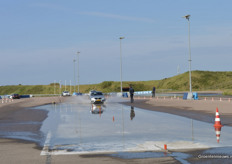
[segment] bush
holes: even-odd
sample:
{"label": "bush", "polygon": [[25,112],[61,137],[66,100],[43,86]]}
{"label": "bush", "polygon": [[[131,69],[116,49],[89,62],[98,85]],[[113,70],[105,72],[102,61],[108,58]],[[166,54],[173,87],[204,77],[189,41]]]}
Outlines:
{"label": "bush", "polygon": [[105,81],[100,84],[101,88],[104,88],[102,89],[106,88],[111,87],[113,83],[113,81]]}
{"label": "bush", "polygon": [[142,91],[146,90],[145,87],[145,85],[143,84],[132,84],[132,88],[133,87],[135,91]]}
{"label": "bush", "polygon": [[61,84],[57,83],[51,83],[48,85],[52,86],[56,85],[54,86],[59,86]]}

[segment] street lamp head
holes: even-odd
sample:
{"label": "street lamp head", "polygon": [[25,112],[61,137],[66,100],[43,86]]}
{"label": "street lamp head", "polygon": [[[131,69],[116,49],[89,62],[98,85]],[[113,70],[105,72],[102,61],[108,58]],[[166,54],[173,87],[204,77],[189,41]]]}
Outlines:
{"label": "street lamp head", "polygon": [[78,50],[77,54],[81,53],[79,52]]}
{"label": "street lamp head", "polygon": [[185,15],[187,16],[183,16],[184,19],[185,17],[188,21],[190,17],[190,15]]}
{"label": "street lamp head", "polygon": [[118,39],[124,39],[126,37],[121,37]]}

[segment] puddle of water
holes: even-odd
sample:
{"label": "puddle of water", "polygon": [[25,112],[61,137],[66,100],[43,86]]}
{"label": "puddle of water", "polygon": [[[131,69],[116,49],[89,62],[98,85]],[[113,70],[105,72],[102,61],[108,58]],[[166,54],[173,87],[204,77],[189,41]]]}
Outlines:
{"label": "puddle of water", "polygon": [[217,147],[219,148],[215,148],[209,149],[203,152],[203,154],[226,154],[231,156],[231,160],[232,158],[232,147]]}
{"label": "puddle of water", "polygon": [[[116,155],[123,156],[127,156],[130,158],[141,156],[141,158],[155,156],[163,157],[163,153],[158,153],[150,152],[130,154],[131,151],[163,151],[164,144],[167,144],[168,151],[169,150],[200,148],[218,148],[212,149],[213,153],[221,147],[232,146],[231,140],[232,128],[225,126],[221,128],[219,139],[217,141],[215,129],[212,124],[207,123],[165,113],[150,111],[132,107],[126,106],[110,101],[104,105],[93,105],[84,99],[81,101],[71,101],[67,103],[42,106],[34,108],[37,109],[45,109],[49,111],[47,119],[43,123],[40,135],[26,132],[16,132],[12,133],[8,132],[0,132],[0,135],[7,136],[11,138],[23,139],[37,142],[43,147],[45,153],[58,154],[73,154],[105,152],[123,152]],[[172,156],[180,161],[185,159],[185,154],[180,154],[172,153]],[[14,126],[10,124],[4,126]],[[41,140],[41,135],[44,135]]]}
{"label": "puddle of water", "polygon": [[[68,150],[68,152],[76,153],[91,152],[114,152],[137,151],[146,151],[163,150],[164,144],[167,144],[169,150],[174,149],[204,148],[228,146],[230,142],[232,127],[223,127],[222,129],[219,143],[217,143],[216,135],[212,124],[197,121],[186,118],[164,113],[149,111],[131,107],[125,106],[115,103],[110,103],[103,106],[93,106],[88,103],[74,104],[76,103],[68,103],[70,104],[50,105],[44,106],[41,108],[49,110],[49,116],[44,122],[41,130],[45,135],[50,131],[52,136],[49,145],[50,149],[57,150]],[[44,142],[43,140],[40,145],[43,146]]]}
{"label": "puddle of water", "polygon": [[162,152],[118,152],[118,153],[107,155],[109,156],[118,158],[127,159],[134,159],[139,158],[137,159],[150,158],[154,158],[163,157],[170,156],[172,155]]}
{"label": "puddle of water", "polygon": [[186,159],[192,157],[189,154],[176,152],[172,153],[162,152],[120,152],[116,153],[108,155],[108,156],[124,159],[137,159],[152,158],[169,157],[173,157],[177,160],[181,162],[183,164],[189,164],[186,160]]}

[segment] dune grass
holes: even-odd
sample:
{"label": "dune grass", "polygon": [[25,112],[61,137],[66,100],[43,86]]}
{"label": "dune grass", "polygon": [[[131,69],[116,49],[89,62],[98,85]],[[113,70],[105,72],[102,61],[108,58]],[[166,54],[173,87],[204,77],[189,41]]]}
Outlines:
{"label": "dune grass", "polygon": [[[232,95],[232,72],[223,72],[201,71],[192,71],[192,91],[222,91],[226,95]],[[162,90],[168,89],[174,91],[189,91],[189,73],[187,72],[182,74],[172,77],[159,80],[143,81],[123,81],[123,87],[129,87],[131,84],[136,91],[143,91],[152,90],[153,86],[157,87],[157,91]],[[65,86],[60,87],[58,83],[52,83],[48,85],[20,85],[0,86],[0,95],[10,94],[14,93],[25,94],[59,94],[60,92],[65,90]],[[80,85],[80,92],[87,93],[91,90],[99,90],[106,93],[109,92],[120,92],[120,82],[114,81],[104,81],[98,84],[84,85]],[[70,86],[66,85],[66,90],[70,91]],[[74,90],[74,86],[71,86],[71,92],[75,91]],[[77,85],[76,88],[77,91]]]}

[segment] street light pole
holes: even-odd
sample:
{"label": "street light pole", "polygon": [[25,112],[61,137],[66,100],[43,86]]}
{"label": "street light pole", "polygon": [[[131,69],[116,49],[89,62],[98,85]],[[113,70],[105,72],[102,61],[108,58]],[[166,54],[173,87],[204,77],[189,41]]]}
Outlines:
{"label": "street light pole", "polygon": [[190,89],[190,93],[192,93],[192,89],[191,78],[191,60],[192,62],[191,58],[191,54],[190,39],[190,19],[189,21],[190,15],[187,15],[183,17],[186,18],[188,21],[188,31],[189,45],[189,81]]}
{"label": "street light pole", "polygon": [[70,95],[72,90],[71,85],[71,79],[70,81]]}
{"label": "street light pole", "polygon": [[56,85],[56,80],[54,80],[54,95],[55,97]]}
{"label": "street light pole", "polygon": [[77,55],[77,70],[78,68],[77,74],[78,88],[78,94],[79,92],[79,56],[80,52],[78,50]]}
{"label": "street light pole", "polygon": [[123,96],[122,91],[122,53],[121,40],[125,38],[126,37],[121,37],[119,38],[120,40],[120,74],[121,88],[121,96]]}
{"label": "street light pole", "polygon": [[75,70],[75,60],[76,62],[75,58],[73,61],[74,65],[74,92],[76,92],[76,83]]}
{"label": "street light pole", "polygon": [[61,80],[59,81],[60,87],[60,92],[59,93],[61,98],[62,93],[61,92],[62,84],[61,83],[62,81]]}

